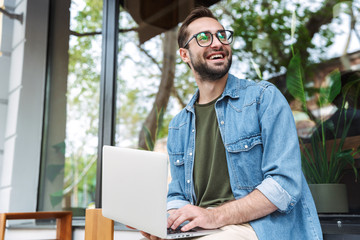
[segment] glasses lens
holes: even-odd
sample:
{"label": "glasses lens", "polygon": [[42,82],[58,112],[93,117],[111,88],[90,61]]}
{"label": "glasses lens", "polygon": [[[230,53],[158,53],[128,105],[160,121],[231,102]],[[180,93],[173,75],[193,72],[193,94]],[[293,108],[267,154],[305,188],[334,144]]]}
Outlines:
{"label": "glasses lens", "polygon": [[200,46],[206,46],[210,44],[212,36],[211,33],[207,32],[202,32],[198,34],[197,33],[196,39]]}
{"label": "glasses lens", "polygon": [[218,31],[217,34],[218,39],[224,44],[230,44],[232,42],[233,38],[232,32],[227,30],[220,30],[222,31]]}

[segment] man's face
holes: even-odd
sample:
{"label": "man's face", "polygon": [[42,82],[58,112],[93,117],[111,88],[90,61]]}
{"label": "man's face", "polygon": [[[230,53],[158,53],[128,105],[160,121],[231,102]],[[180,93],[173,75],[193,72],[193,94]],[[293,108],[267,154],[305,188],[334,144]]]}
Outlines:
{"label": "man's face", "polygon": [[[211,45],[207,47],[202,47],[197,44],[196,39],[191,40],[188,45],[188,50],[189,58],[188,62],[192,68],[199,77],[204,80],[215,81],[221,78],[227,74],[230,68],[232,61],[232,54],[230,45],[225,45],[221,43],[215,35],[213,35],[213,41]],[[204,18],[200,18],[191,23],[188,27],[189,36],[192,36],[197,33],[204,31],[208,31],[214,34],[219,30],[223,29],[222,25],[214,19],[205,17]]]}

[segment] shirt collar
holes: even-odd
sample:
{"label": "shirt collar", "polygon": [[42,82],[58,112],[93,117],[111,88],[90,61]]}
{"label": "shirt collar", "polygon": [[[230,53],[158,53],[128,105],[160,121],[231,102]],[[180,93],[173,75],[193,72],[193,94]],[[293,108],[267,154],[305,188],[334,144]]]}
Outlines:
{"label": "shirt collar", "polygon": [[[239,91],[241,87],[242,89],[243,82],[239,79],[231,74],[228,74],[228,77],[225,88],[221,96],[218,100],[218,101],[222,100],[225,96],[229,96],[231,98],[239,98]],[[199,94],[199,90],[197,89],[195,93],[186,107],[187,110],[193,112],[193,107],[195,103],[198,98]]]}

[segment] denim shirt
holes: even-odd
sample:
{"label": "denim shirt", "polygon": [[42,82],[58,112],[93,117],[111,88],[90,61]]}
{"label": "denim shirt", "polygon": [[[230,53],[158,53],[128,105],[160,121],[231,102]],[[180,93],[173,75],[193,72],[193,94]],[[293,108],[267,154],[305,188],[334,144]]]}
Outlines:
{"label": "denim shirt", "polygon": [[[256,82],[237,78],[229,74],[226,86],[221,96],[215,103],[215,109],[221,135],[226,151],[226,155],[231,188],[235,199],[239,199],[247,195],[255,189],[260,191],[279,209],[273,213],[262,218],[249,222],[260,240],[281,239],[322,239],[322,233],[316,209],[309,189],[301,169],[301,160],[298,139],[292,112],[286,100],[274,85],[266,81]],[[168,209],[180,208],[188,204],[196,204],[196,197],[194,193],[193,174],[195,143],[195,117],[194,104],[198,97],[198,90],[189,103],[169,124],[168,149],[172,181],[169,185],[168,198]]]}

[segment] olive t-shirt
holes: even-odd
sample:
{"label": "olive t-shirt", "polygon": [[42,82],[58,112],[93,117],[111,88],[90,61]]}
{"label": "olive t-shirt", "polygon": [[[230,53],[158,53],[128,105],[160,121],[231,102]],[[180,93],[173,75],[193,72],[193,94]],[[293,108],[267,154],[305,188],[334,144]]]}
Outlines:
{"label": "olive t-shirt", "polygon": [[233,199],[234,197],[231,190],[225,150],[220,133],[215,110],[215,104],[216,100],[206,104],[195,104],[196,126],[195,156],[194,165],[194,183],[196,198],[197,198],[196,205],[202,207],[214,207]]}

